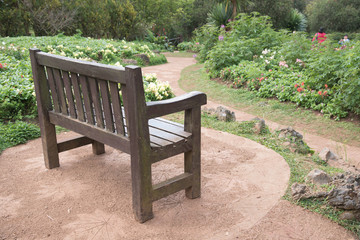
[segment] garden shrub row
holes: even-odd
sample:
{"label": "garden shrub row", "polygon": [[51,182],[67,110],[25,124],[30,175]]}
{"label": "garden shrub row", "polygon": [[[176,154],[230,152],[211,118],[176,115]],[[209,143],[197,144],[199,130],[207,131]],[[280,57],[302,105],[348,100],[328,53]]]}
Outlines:
{"label": "garden shrub row", "polygon": [[282,101],[290,101],[304,107],[320,111],[326,115],[338,119],[345,117],[351,112],[360,115],[360,77],[359,73],[360,57],[360,42],[353,40],[346,46],[339,45],[338,41],[328,40],[321,44],[314,43],[307,37],[306,33],[301,32],[275,31],[272,26],[269,18],[255,13],[251,15],[241,14],[236,20],[218,28],[207,24],[197,31],[195,41],[200,43],[199,59],[205,62],[205,66],[211,78],[219,78],[232,83],[235,88],[244,87],[256,92],[261,97],[275,97]]}
{"label": "garden shrub row", "polygon": [[[167,61],[164,55],[160,54],[154,54],[152,50],[157,46],[146,43],[138,42],[115,41],[102,39],[98,40],[90,38],[84,38],[79,36],[67,37],[60,35],[53,37],[32,37],[0,38],[0,122],[4,122],[36,117],[37,113],[31,68],[28,49],[32,47],[36,47],[42,50],[42,51],[83,60],[95,61],[107,64],[121,65],[124,58],[134,58],[134,54],[146,54],[150,60],[150,64],[159,64]],[[145,81],[146,85],[151,87],[151,91],[148,91],[147,100],[157,100],[169,98],[173,96],[169,85],[158,81],[154,75],[149,83]],[[140,64],[142,64],[141,60],[137,59]]]}

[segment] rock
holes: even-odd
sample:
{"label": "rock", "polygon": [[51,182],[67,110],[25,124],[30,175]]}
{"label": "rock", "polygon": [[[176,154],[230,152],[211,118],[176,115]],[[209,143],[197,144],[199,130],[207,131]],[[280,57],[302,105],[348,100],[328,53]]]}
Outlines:
{"label": "rock", "polygon": [[333,160],[335,161],[339,159],[337,155],[329,150],[329,148],[325,147],[327,148],[322,149],[320,153],[319,154],[320,159],[326,162],[330,161],[328,160]]}
{"label": "rock", "polygon": [[332,178],[323,171],[318,169],[314,169],[307,175],[307,179],[313,183],[317,185],[321,185],[330,183]]}
{"label": "rock", "polygon": [[232,112],[225,108],[221,106],[220,106],[218,107],[217,108],[215,114],[218,120],[227,122],[236,121],[235,114],[236,113]]}
{"label": "rock", "polygon": [[145,65],[147,65],[151,62],[150,61],[149,57],[145,54],[135,54],[134,57],[138,57],[138,58],[142,59],[142,60]]}
{"label": "rock", "polygon": [[296,131],[291,127],[286,127],[288,128],[281,129],[279,134],[279,138],[289,138],[295,142],[297,142],[302,141],[303,137],[300,133]]}
{"label": "rock", "polygon": [[343,186],[343,187],[336,188],[332,190],[331,191],[328,196],[328,203],[333,206],[344,209],[349,210],[359,210],[360,208],[360,198],[359,189],[354,190]]}
{"label": "rock", "polygon": [[126,65],[137,65],[138,63],[136,60],[132,59],[122,59],[122,63]]}
{"label": "rock", "polygon": [[300,184],[296,182],[292,184],[291,189],[292,197],[297,200],[297,199],[301,199],[306,193],[306,190],[307,188],[305,184]]}
{"label": "rock", "polygon": [[265,130],[266,128],[265,120],[263,119],[257,118],[257,117],[253,119],[251,119],[251,121],[255,121],[255,123],[254,127],[255,133],[259,134]]}
{"label": "rock", "polygon": [[360,211],[345,211],[341,214],[340,214],[339,218],[342,220],[360,220]]}

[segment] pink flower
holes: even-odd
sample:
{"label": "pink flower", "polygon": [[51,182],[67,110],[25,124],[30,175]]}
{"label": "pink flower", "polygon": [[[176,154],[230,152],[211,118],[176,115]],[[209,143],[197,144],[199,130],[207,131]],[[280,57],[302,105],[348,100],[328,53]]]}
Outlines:
{"label": "pink flower", "polygon": [[328,88],[328,86],[329,85],[325,84],[325,88]]}
{"label": "pink flower", "polygon": [[199,45],[199,42],[196,42],[196,45]]}
{"label": "pink flower", "polygon": [[221,25],[221,28],[225,28],[225,25]]}
{"label": "pink flower", "polygon": [[0,70],[1,68],[2,70],[3,66],[0,62]]}
{"label": "pink flower", "polygon": [[301,85],[304,86],[304,82],[302,82]]}
{"label": "pink flower", "polygon": [[300,86],[298,89],[297,87],[297,91],[300,92],[303,90]]}
{"label": "pink flower", "polygon": [[196,58],[198,56],[195,54],[194,53],[193,58]]}
{"label": "pink flower", "polygon": [[296,61],[296,62],[301,63],[302,63],[302,60],[297,58]]}
{"label": "pink flower", "polygon": [[279,67],[280,66],[288,67],[288,64],[287,66],[286,61],[280,61],[279,63]]}
{"label": "pink flower", "polygon": [[219,41],[223,41],[224,37],[224,36],[221,35],[218,37]]}
{"label": "pink flower", "polygon": [[317,94],[322,95],[322,92],[320,91],[317,92],[319,93]]}

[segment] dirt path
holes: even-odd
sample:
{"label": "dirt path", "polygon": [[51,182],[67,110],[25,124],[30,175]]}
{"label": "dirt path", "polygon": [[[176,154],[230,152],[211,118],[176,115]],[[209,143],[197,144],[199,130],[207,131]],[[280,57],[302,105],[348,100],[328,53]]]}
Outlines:
{"label": "dirt path", "polygon": [[[339,234],[340,239],[353,239],[353,237],[343,228],[319,215],[293,205],[288,202],[280,199],[277,204],[264,218],[251,228],[245,232],[241,232],[239,239],[337,239],[336,235]],[[168,81],[172,87],[176,95],[180,95],[186,93],[178,86],[178,81],[182,69],[196,63],[195,59],[185,58],[167,57],[168,64],[143,68],[143,73],[156,73],[159,79],[163,81]],[[310,134],[306,134],[304,138],[311,148],[319,152],[325,147],[329,148],[345,159],[348,159],[350,164],[360,168],[360,148],[346,145],[318,136]],[[230,110],[235,112],[237,121],[244,121],[253,119],[255,116],[234,108],[226,107]],[[265,119],[268,126],[273,129],[287,127],[274,122],[268,121]],[[215,108],[222,104],[210,101],[208,101],[207,108]],[[346,162],[332,162],[336,166],[347,166]],[[301,129],[295,129],[298,131],[301,133]]]}

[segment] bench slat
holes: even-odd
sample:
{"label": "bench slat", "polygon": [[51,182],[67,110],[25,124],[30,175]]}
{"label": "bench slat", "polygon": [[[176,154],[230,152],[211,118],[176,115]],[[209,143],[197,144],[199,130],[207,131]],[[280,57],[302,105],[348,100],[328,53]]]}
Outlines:
{"label": "bench slat", "polygon": [[56,112],[60,112],[60,109],[58,96],[54,79],[53,74],[52,68],[48,67],[46,67],[47,77],[48,75],[48,81],[51,92],[52,100],[54,109]]}
{"label": "bench slat", "polygon": [[155,119],[149,119],[149,126],[177,135],[181,137],[187,137],[191,136],[191,133],[187,132],[184,131],[184,126],[175,124],[173,122],[169,121],[163,121],[166,120],[161,118],[157,118]]}
{"label": "bench slat", "polygon": [[114,126],[113,113],[112,113],[110,97],[109,92],[108,82],[103,80],[98,80],[99,85],[100,87],[101,97],[104,113],[105,121],[105,125],[106,129],[112,132],[114,132],[115,131]]}
{"label": "bench slat", "polygon": [[94,115],[92,107],[91,98],[90,96],[91,94],[89,90],[88,83],[86,77],[82,75],[79,76],[80,80],[81,88],[83,96],[84,103],[85,107],[86,115],[87,122],[93,125],[95,124]]}
{"label": "bench slat", "polygon": [[49,116],[50,122],[56,125],[58,125],[78,133],[82,135],[85,135],[89,138],[99,142],[103,143],[126,153],[130,154],[130,142],[129,138],[124,137],[124,136],[109,132],[104,129],[99,128],[96,126],[92,126],[87,123],[80,121],[53,111],[49,111]]}
{"label": "bench slat", "polygon": [[165,146],[173,143],[169,141],[161,138],[159,138],[155,136],[150,136],[150,143],[153,144],[153,147],[160,147]]}
{"label": "bench slat", "polygon": [[71,81],[73,88],[75,97],[75,101],[77,113],[77,117],[80,121],[85,122],[85,117],[83,103],[82,99],[81,94],[78,77],[79,76],[75,73],[71,72]]}
{"label": "bench slat", "polygon": [[124,122],[122,111],[121,101],[120,98],[118,85],[117,83],[109,82],[111,99],[112,101],[114,116],[115,124],[117,133],[120,134],[125,135]]}
{"label": "bench slat", "polygon": [[88,82],[90,86],[91,97],[95,112],[96,122],[97,126],[103,128],[104,128],[103,110],[102,109],[100,101],[100,97],[98,84],[96,79],[89,77],[88,80]]}
{"label": "bench slat", "polygon": [[79,75],[83,75],[95,78],[104,79],[119,83],[126,84],[125,73],[125,69],[121,67],[112,66],[98,63],[73,59],[71,58],[54,55],[42,52],[38,52],[36,55],[37,62],[41,65],[46,66],[57,68],[65,71],[78,73]]}
{"label": "bench slat", "polygon": [[175,142],[177,142],[183,140],[184,138],[177,135],[173,134],[172,133],[161,130],[151,127],[149,127],[149,131],[150,135],[155,136],[159,138],[161,138],[174,143]]}
{"label": "bench slat", "polygon": [[58,96],[60,101],[60,105],[61,111],[63,114],[68,115],[68,111],[66,102],[65,97],[64,86],[60,71],[59,69],[53,69],[53,75],[55,79],[57,91],[58,91]]}
{"label": "bench slat", "polygon": [[71,117],[76,118],[77,118],[76,113],[74,102],[74,99],[71,84],[69,76],[69,72],[64,71],[62,72],[64,85],[65,87],[66,97],[68,101],[69,111]]}

